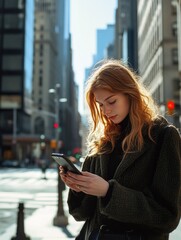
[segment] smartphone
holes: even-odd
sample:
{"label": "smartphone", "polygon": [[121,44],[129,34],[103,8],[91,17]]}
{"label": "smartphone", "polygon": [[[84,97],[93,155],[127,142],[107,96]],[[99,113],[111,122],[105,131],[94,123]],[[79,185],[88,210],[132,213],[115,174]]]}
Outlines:
{"label": "smartphone", "polygon": [[63,167],[65,171],[70,171],[77,174],[82,174],[79,170],[71,161],[67,156],[61,153],[52,153],[51,155],[54,160],[61,166]]}

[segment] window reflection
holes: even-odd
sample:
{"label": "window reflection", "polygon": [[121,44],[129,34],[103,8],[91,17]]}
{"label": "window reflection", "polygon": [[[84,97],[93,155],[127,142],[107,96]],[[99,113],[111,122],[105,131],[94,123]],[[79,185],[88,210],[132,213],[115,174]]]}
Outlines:
{"label": "window reflection", "polygon": [[17,92],[15,91],[20,92],[21,90],[21,76],[3,76],[2,79],[2,91],[7,92],[5,91],[12,92]]}
{"label": "window reflection", "polygon": [[4,55],[3,57],[3,61],[2,66],[3,70],[22,70],[22,64],[23,64],[22,60],[22,56],[16,55],[18,56],[12,55]]}
{"label": "window reflection", "polygon": [[3,49],[4,48],[5,50],[6,48],[9,49],[22,49],[23,47],[23,35],[21,34],[8,34],[4,35]]}
{"label": "window reflection", "polygon": [[7,29],[22,29],[24,25],[24,23],[23,14],[5,14],[4,17],[4,28]]}
{"label": "window reflection", "polygon": [[8,0],[4,1],[4,7],[7,8],[15,8],[22,9],[23,7],[23,0]]}

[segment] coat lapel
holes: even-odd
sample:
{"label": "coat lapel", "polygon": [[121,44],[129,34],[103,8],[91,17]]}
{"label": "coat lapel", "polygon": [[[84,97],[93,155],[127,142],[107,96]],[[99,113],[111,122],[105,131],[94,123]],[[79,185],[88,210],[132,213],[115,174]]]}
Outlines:
{"label": "coat lapel", "polygon": [[108,171],[108,164],[109,166],[108,161],[111,161],[111,155],[110,154],[106,154],[104,155],[100,155],[100,162],[101,176],[105,179],[106,179],[108,174],[107,175]]}
{"label": "coat lapel", "polygon": [[[115,177],[119,175],[119,176],[137,160],[135,159],[137,159],[149,148],[149,144],[147,143],[145,143],[141,151],[127,154],[127,156],[122,160],[117,168],[115,173],[114,176]],[[101,176],[105,179],[106,179],[108,171],[108,165],[109,167],[108,161],[112,161],[111,156],[111,154],[106,154],[104,155],[100,155],[100,162]]]}
{"label": "coat lapel", "polygon": [[149,144],[145,143],[141,151],[127,154],[125,158],[120,162],[119,166],[118,166],[114,175],[116,177],[117,175],[121,176],[119,175],[123,174],[123,172],[133,164],[149,147]]}

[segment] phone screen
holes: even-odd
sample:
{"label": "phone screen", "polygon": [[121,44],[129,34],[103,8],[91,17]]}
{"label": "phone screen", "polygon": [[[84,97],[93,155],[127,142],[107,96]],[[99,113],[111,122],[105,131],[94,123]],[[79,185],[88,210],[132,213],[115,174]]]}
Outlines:
{"label": "phone screen", "polygon": [[64,171],[70,171],[77,174],[81,174],[81,173],[78,168],[74,165],[68,157],[63,154],[59,153],[52,153],[52,155],[51,155],[54,160],[61,166],[66,170]]}

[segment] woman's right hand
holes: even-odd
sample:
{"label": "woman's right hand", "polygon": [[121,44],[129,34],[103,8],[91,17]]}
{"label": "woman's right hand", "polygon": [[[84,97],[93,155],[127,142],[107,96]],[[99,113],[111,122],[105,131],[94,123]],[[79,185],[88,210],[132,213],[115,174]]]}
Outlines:
{"label": "woman's right hand", "polygon": [[78,188],[76,184],[73,184],[68,181],[67,176],[65,169],[61,166],[59,168],[59,171],[60,169],[59,173],[61,180],[71,189],[77,192],[81,192],[79,188]]}

